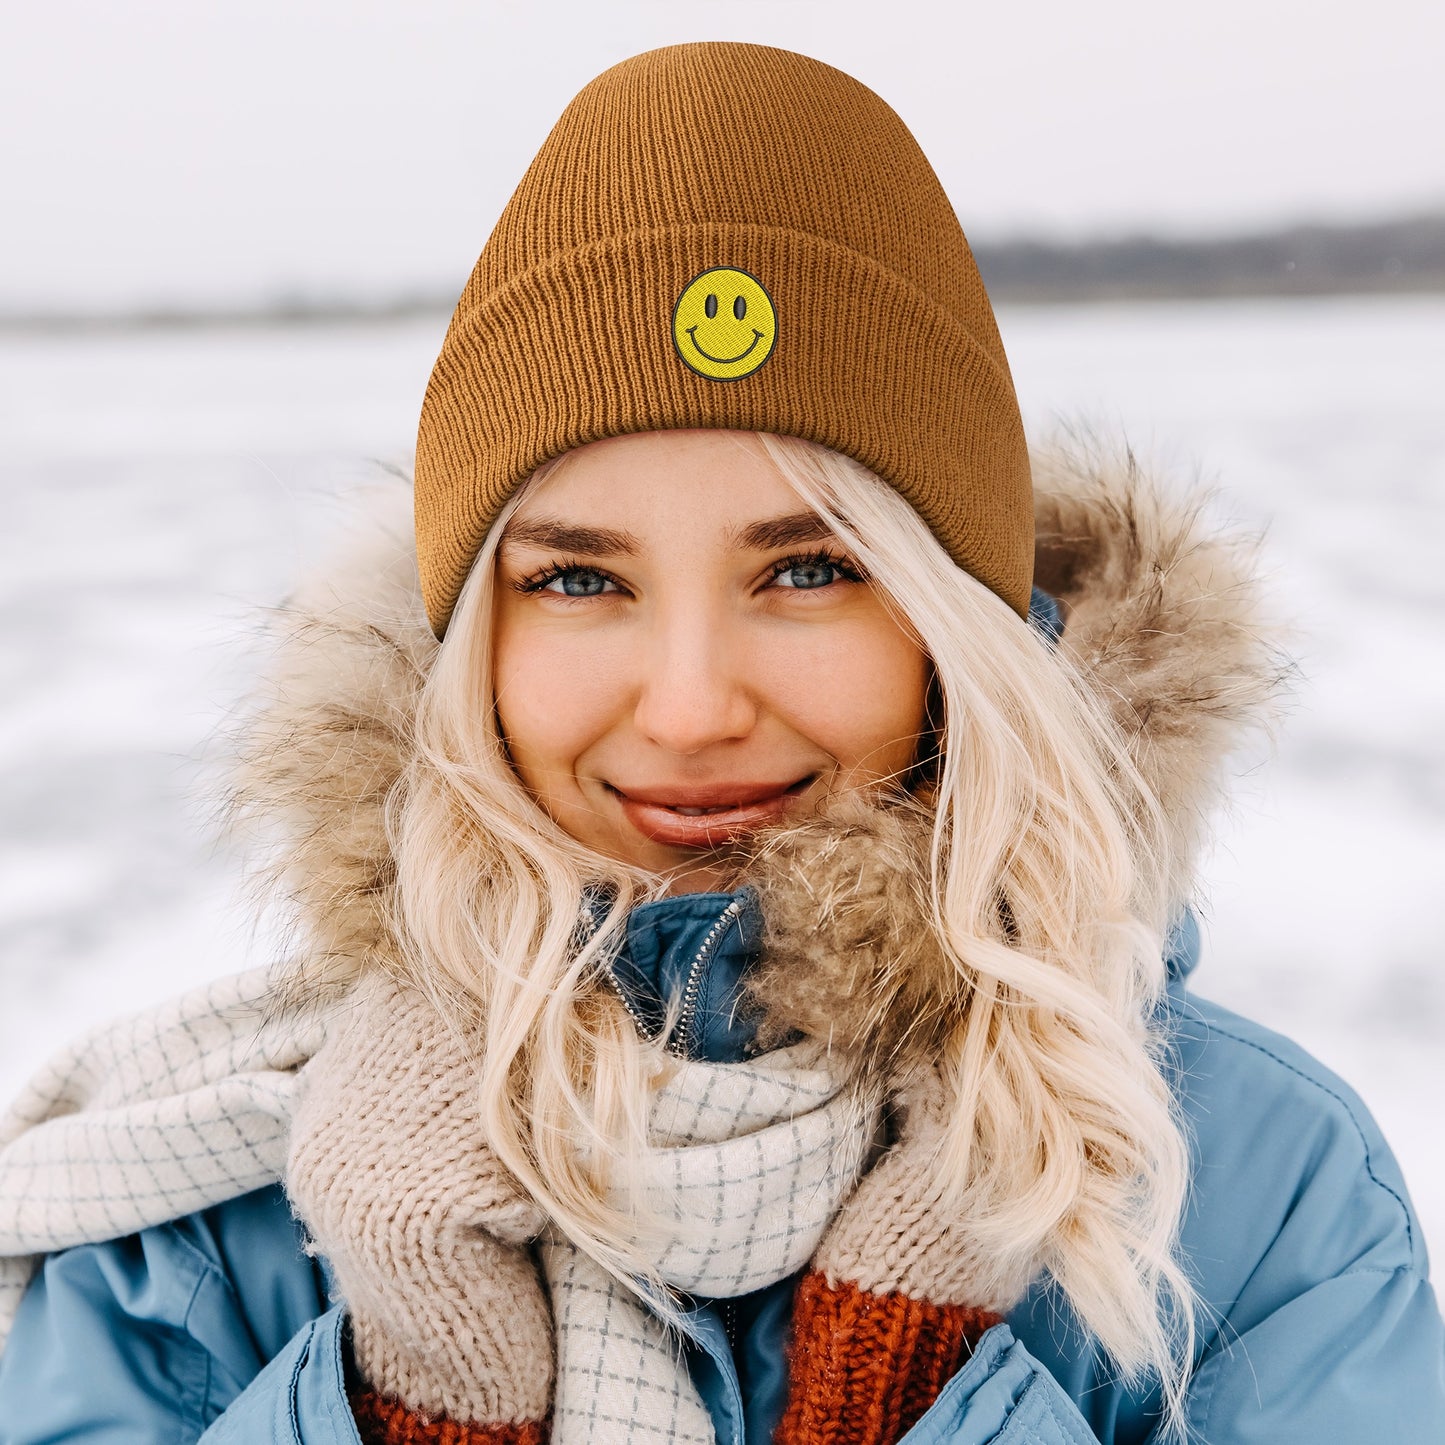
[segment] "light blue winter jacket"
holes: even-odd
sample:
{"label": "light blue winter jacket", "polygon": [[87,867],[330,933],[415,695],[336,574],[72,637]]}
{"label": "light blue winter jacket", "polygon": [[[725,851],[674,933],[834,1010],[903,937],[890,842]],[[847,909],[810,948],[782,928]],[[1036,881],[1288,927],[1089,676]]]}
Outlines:
{"label": "light blue winter jacket", "polygon": [[[1182,1241],[1203,1305],[1188,1414],[1197,1439],[1215,1445],[1425,1445],[1445,1441],[1445,1335],[1427,1273],[1426,1251],[1397,1166],[1366,1110],[1346,1086],[1291,1043],[1185,991],[1198,938],[1190,920],[1176,941],[1166,1016],[1175,1042],[1175,1082],[1194,1146],[1193,1192]],[[345,1313],[328,1301],[325,1267],[303,1254],[301,1232],[278,1185],[121,1240],[53,1254],[29,1290],[0,1366],[0,1445],[82,1442],[231,1445],[358,1445],[346,1394]],[[1120,1385],[1052,1288],[1040,1287],[993,1330],[905,1440],[912,1445],[1134,1445],[1150,1439],[1159,1405],[1154,1390]],[[701,1301],[690,1363],[723,1445],[762,1445],[782,1408],[789,1282],[750,1300],[735,1358],[713,1310]],[[619,980],[643,1018],[678,987],[727,898],[700,894],[642,907],[634,915]],[[732,1006],[753,942],[757,915],[745,907],[703,976],[696,1053],[721,1060],[738,1057],[749,1039]]]}

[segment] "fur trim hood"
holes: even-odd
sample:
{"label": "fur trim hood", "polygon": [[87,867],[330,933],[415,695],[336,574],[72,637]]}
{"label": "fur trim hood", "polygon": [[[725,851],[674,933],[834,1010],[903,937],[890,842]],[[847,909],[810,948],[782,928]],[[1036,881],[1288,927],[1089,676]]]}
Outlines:
{"label": "fur trim hood", "polygon": [[[1059,646],[1080,668],[1119,724],[1171,827],[1171,877],[1189,878],[1222,793],[1227,760],[1253,732],[1270,724],[1287,667],[1265,613],[1258,576],[1256,538],[1214,525],[1206,491],[1187,493],[1144,471],[1132,453],[1072,435],[1035,451],[1036,583],[1057,599],[1065,623]],[[439,647],[426,620],[417,580],[409,487],[386,488],[336,563],[279,607],[274,658],[243,730],[231,818],[247,832],[258,832],[272,863],[260,881],[293,904],[309,985],[343,985],[369,967],[397,959],[387,912],[395,875],[385,828],[385,802],[408,759],[416,699]]]}

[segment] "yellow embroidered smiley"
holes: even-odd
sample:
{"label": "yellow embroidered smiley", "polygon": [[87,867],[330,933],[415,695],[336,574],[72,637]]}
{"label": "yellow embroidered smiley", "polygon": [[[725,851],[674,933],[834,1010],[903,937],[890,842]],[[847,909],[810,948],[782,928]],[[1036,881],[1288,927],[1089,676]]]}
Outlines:
{"label": "yellow embroidered smiley", "polygon": [[776,338],[777,322],[771,298],[758,280],[745,271],[722,267],[706,270],[688,283],[677,300],[673,316],[673,339],[678,354],[687,366],[702,376],[719,381],[738,380],[756,371],[771,354]]}

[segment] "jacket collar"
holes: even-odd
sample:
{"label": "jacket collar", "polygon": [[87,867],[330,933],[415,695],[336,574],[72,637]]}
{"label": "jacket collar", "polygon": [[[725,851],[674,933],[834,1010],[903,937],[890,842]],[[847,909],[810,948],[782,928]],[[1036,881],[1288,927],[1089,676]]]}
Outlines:
{"label": "jacket collar", "polygon": [[[636,905],[627,917],[623,942],[607,964],[608,976],[644,1038],[664,1038],[668,1049],[680,1057],[717,1063],[739,1062],[751,1053],[758,1022],[746,1006],[743,990],[746,973],[759,955],[763,921],[758,895],[751,887],[732,893],[701,893],[669,897]],[[606,910],[605,899],[588,902],[595,923]]]}
{"label": "jacket collar", "polygon": [[[653,1040],[665,1035],[668,1049],[681,1057],[715,1063],[737,1063],[753,1054],[759,1021],[744,992],[748,974],[759,955],[763,920],[757,892],[749,887],[734,893],[703,893],[671,897],[639,904],[628,916],[623,943],[608,964],[608,977],[643,1036]],[[1166,938],[1165,959],[1170,993],[1183,988],[1198,962],[1202,938],[1193,908],[1184,908]],[[606,913],[606,901],[588,902],[594,924]]]}
{"label": "jacket collar", "polygon": [[1201,934],[1194,908],[1186,907],[1178,916],[1165,940],[1165,963],[1170,990],[1182,988],[1198,964],[1201,951]]}

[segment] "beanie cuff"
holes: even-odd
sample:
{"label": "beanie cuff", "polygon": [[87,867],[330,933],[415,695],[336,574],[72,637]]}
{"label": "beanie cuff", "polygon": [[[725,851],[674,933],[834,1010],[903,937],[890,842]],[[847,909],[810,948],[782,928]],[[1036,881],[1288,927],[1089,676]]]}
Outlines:
{"label": "beanie cuff", "polygon": [[[564,252],[504,282],[478,275],[464,293],[429,384],[418,443],[416,520],[419,550],[425,552],[424,600],[434,629],[440,637],[493,519],[520,482],[544,462],[585,443],[623,434],[675,428],[717,428],[798,436],[853,457],[899,491],[942,542],[954,561],[1024,616],[1029,607],[1033,534],[1027,449],[1013,388],[996,336],[977,336],[904,276],[833,240],[792,229],[717,223],[638,230]],[[679,295],[694,277],[717,266],[745,271],[766,289],[777,317],[773,351],[756,371],[735,380],[715,380],[693,371],[674,347],[672,317]],[[980,281],[978,313],[989,315]]]}

